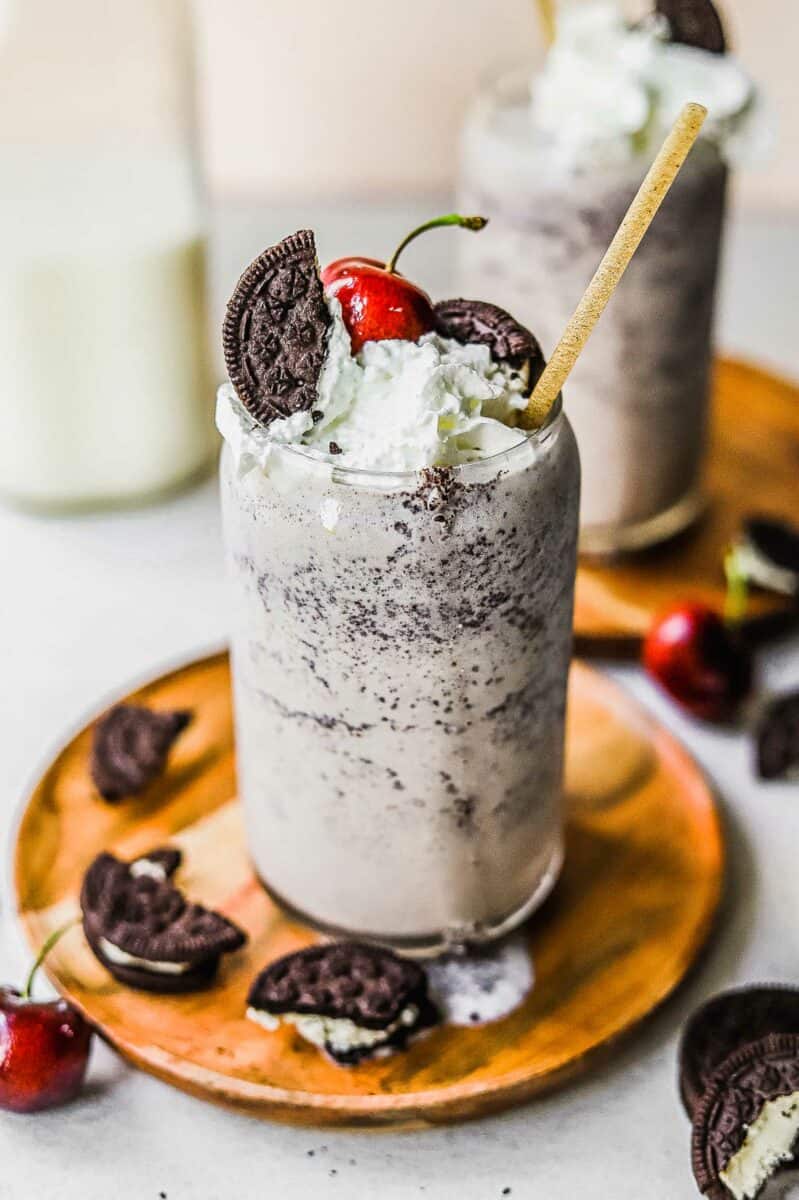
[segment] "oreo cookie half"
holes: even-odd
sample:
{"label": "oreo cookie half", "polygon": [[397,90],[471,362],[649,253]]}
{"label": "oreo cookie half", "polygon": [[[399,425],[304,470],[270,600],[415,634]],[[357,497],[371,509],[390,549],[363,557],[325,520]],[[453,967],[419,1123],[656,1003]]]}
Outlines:
{"label": "oreo cookie half", "polygon": [[726,40],[723,26],[719,15],[712,0],[656,0],[656,12],[668,20],[671,41],[691,46],[717,54],[724,54],[726,50]]}
{"label": "oreo cookie half", "polygon": [[758,719],[755,732],[757,774],[762,780],[770,781],[787,778],[799,771],[799,692],[793,692],[775,698],[768,702]]}
{"label": "oreo cookie half", "polygon": [[253,982],[248,998],[247,1016],[271,1032],[283,1022],[293,1025],[303,1038],[327,1052],[337,1063],[350,1065],[403,1048],[412,1036],[436,1023],[438,1015],[428,996],[426,975],[422,967],[383,948],[353,942],[318,945],[290,954],[268,965]]}
{"label": "oreo cookie half", "polygon": [[757,1041],[771,1034],[799,1034],[799,988],[763,985],[729,990],[712,997],[692,1015],[683,1030],[678,1054],[679,1068],[679,1085],[682,1102],[689,1116],[693,1117],[712,1078],[725,1059],[748,1042]]}
{"label": "oreo cookie half", "polygon": [[90,774],[103,799],[113,803],[140,793],[164,770],[169,751],[175,740],[191,721],[191,711],[155,711],[142,706],[120,704],[108,711],[95,725],[90,761]]}
{"label": "oreo cookie half", "polygon": [[324,362],[331,319],[320,278],[313,232],[304,229],[263,252],[242,275],[227,306],[223,327],[223,350],[229,377],[243,405],[254,419],[265,425],[300,411],[310,411],[316,401],[318,380]]}
{"label": "oreo cookie half", "polygon": [[439,302],[434,307],[436,330],[440,335],[465,344],[475,343],[487,345],[495,361],[508,364],[525,375],[528,389],[532,390],[544,370],[545,360],[540,345],[534,335],[505,310],[489,303],[458,298]]}
{"label": "oreo cookie half", "polygon": [[749,581],[765,589],[789,596],[799,597],[799,528],[783,520],[758,515],[748,517],[744,522],[741,539],[735,549],[736,561],[740,569]]}
{"label": "oreo cookie half", "polygon": [[714,1200],[751,1200],[758,1195],[776,1170],[792,1160],[799,1131],[799,1036],[785,1034],[771,1036],[748,1044],[730,1055],[717,1071],[696,1111],[692,1139],[692,1162],[695,1179],[701,1192]]}
{"label": "oreo cookie half", "polygon": [[206,986],[214,978],[221,955],[239,949],[246,940],[245,934],[227,918],[198,904],[190,903],[169,880],[180,863],[180,853],[168,848],[154,851],[128,864],[105,852],[96,858],[85,875],[80,898],[85,936],[96,957],[119,982],[136,989],[166,993],[184,993]]}

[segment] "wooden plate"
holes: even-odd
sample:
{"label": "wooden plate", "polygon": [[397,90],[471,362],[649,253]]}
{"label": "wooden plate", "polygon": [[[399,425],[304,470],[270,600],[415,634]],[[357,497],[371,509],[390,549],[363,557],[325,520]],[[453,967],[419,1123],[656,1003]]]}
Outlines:
{"label": "wooden plate", "polygon": [[576,663],[571,680],[567,783],[569,810],[566,868],[554,895],[528,928],[537,985],[523,1005],[504,1020],[478,1028],[442,1027],[393,1058],[351,1069],[336,1067],[288,1030],[269,1036],[244,1018],[245,994],[255,972],[270,959],[314,939],[311,933],[286,921],[258,886],[247,862],[235,786],[228,659],[223,653],[183,667],[138,690],[129,698],[158,707],[193,707],[196,718],[173,749],[167,774],[137,801],[109,807],[95,796],[87,771],[91,725],[78,734],[51,764],[30,798],[20,824],[15,851],[15,883],[19,914],[32,948],[55,926],[76,913],[80,882],[87,865],[102,848],[130,858],[170,839],[185,851],[181,880],[187,892],[226,912],[250,933],[249,947],[228,959],[213,990],[182,997],[156,997],[119,987],[92,956],[78,927],[68,933],[49,960],[50,977],[128,1060],[171,1083],[210,1100],[248,1107],[269,1116],[312,1124],[418,1124],[468,1117],[522,1100],[583,1069],[591,1053],[629,1029],[661,1002],[682,978],[705,941],[718,901],[722,871],[722,842],[714,801],[702,776],[684,751],[601,675]]}
{"label": "wooden plate", "polygon": [[[634,652],[657,614],[678,597],[689,595],[721,608],[725,588],[722,564],[725,549],[738,531],[743,517],[756,510],[796,520],[799,485],[799,387],[740,361],[717,362],[711,448],[708,473],[709,509],[696,527],[662,547],[602,564],[582,562],[578,574],[575,607],[575,631],[580,652]],[[793,607],[788,599],[757,592],[751,596],[751,611],[754,618],[787,613]]]}

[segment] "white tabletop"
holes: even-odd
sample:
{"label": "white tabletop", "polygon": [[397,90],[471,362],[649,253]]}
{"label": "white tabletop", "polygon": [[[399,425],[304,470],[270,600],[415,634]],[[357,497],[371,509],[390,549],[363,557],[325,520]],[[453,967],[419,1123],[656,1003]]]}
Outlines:
{"label": "white tabletop", "polygon": [[[799,872],[799,789],[794,785],[758,786],[752,776],[749,744],[741,737],[695,725],[662,700],[634,666],[610,669],[688,745],[716,784],[722,799],[730,851],[729,883],[722,922],[700,969],[650,1023],[586,1076],[551,1096],[492,1119],[416,1134],[359,1134],[292,1129],[215,1109],[129,1068],[102,1044],[96,1046],[84,1097],[67,1108],[27,1118],[0,1115],[0,1200],[106,1200],[228,1200],[255,1197],[367,1200],[415,1197],[487,1200],[509,1194],[515,1200],[690,1200],[696,1195],[687,1158],[689,1130],[675,1092],[675,1046],[681,1022],[702,996],[737,981],[799,977]],[[112,515],[47,520],[0,510],[3,616],[0,650],[3,788],[0,797],[0,832],[9,831],[15,807],[45,756],[100,701],[135,680],[224,640],[227,622],[215,483],[209,482],[158,507]],[[722,347],[772,364],[799,378],[799,346],[792,306],[799,274],[799,220],[748,219],[735,224],[729,246],[721,319]],[[221,295],[245,260],[275,237],[308,221],[319,228],[322,258],[349,251],[383,252],[420,212],[440,211],[429,205],[278,213],[228,212],[216,242],[216,286]],[[764,659],[765,681],[775,687],[799,683],[799,639],[772,647]],[[0,976],[19,979],[22,956],[13,932],[7,931]],[[436,242],[433,291],[446,289],[447,234]]]}

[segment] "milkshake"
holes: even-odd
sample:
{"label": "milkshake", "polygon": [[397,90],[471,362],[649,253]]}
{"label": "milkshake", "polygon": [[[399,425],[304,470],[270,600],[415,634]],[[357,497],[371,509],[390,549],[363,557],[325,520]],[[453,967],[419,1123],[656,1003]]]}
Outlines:
{"label": "milkshake", "polygon": [[[234,595],[233,669],[239,781],[254,868],[280,905],[318,928],[422,952],[496,937],[519,922],[540,903],[557,877],[562,858],[561,777],[576,549],[579,471],[575,440],[558,401],[543,427],[528,435],[514,426],[542,364],[534,337],[492,305],[432,307],[425,294],[380,266],[334,264],[317,280],[311,235],[296,235],[262,257],[243,277],[227,315],[225,349],[232,380],[219,391],[218,423],[226,441],[222,464],[224,526]],[[377,337],[386,321],[390,338]]]}
{"label": "milkshake", "polygon": [[[484,237],[459,243],[459,286],[465,294],[489,294],[535,328],[548,352],[555,344],[639,184],[663,132],[685,99],[700,99],[711,109],[705,134],[677,180],[569,382],[569,413],[580,447],[583,475],[580,527],[581,550],[602,554],[642,547],[672,535],[690,523],[702,508],[702,470],[707,440],[714,307],[729,168],[760,137],[755,90],[735,58],[724,51],[719,26],[701,27],[707,46],[684,44],[682,30],[659,13],[635,27],[627,26],[615,4],[602,1],[561,6],[557,38],[538,77],[531,82],[525,71],[503,77],[478,100],[463,133],[460,192],[463,204],[480,206],[492,219]],[[708,20],[708,0],[695,0]]]}

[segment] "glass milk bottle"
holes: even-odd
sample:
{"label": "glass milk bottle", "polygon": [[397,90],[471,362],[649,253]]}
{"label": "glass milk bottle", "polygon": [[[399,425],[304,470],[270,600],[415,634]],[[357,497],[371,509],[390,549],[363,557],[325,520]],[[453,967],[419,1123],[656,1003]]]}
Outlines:
{"label": "glass milk bottle", "polygon": [[0,495],[14,503],[55,510],[130,502],[157,495],[192,478],[210,463],[215,451],[204,296],[204,219],[193,138],[192,32],[189,5],[181,0],[140,0],[110,4],[104,0],[4,0],[0,14]]}

